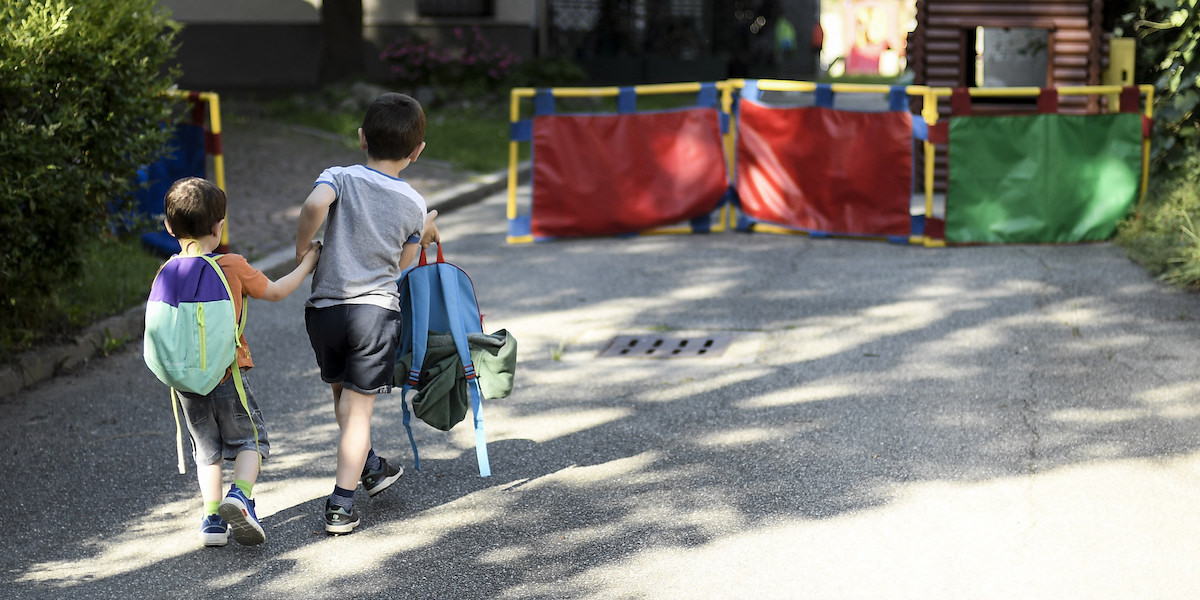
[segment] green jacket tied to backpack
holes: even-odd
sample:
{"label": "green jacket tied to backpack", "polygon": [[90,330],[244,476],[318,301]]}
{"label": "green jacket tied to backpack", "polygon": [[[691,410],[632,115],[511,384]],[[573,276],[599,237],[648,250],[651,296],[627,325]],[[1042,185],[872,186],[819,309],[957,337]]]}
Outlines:
{"label": "green jacket tied to backpack", "polygon": [[[470,406],[469,383],[465,376],[461,359],[451,334],[430,332],[424,363],[412,402],[414,414],[434,428],[447,431],[464,419]],[[517,358],[517,342],[507,330],[501,329],[491,334],[469,333],[467,338],[481,393],[485,399],[506,398],[512,390]],[[402,382],[407,378],[412,360],[412,352],[398,358],[394,373],[395,381]]]}

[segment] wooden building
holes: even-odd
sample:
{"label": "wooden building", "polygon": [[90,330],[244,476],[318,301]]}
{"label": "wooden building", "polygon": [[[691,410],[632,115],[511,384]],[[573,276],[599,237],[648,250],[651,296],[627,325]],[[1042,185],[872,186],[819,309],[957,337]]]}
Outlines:
{"label": "wooden building", "polygon": [[[1106,41],[1112,17],[1116,2],[1100,0],[916,0],[917,25],[908,42],[907,53],[915,84],[943,87],[1010,87],[1023,86],[1050,87],[1099,85],[1107,59]],[[1071,113],[1099,111],[1099,100],[1094,97],[1062,97],[1061,111]],[[995,110],[1020,110],[1022,102],[1007,101],[994,103]],[[1035,100],[1023,102],[1032,110]]]}
{"label": "wooden building", "polygon": [[[1025,87],[1053,87],[1101,85],[1109,59],[1108,40],[1120,3],[1114,0],[916,0],[916,26],[907,43],[908,64],[915,84],[950,88]],[[1037,97],[976,98],[971,103],[972,114],[1008,114],[1037,112]],[[1059,112],[1070,114],[1096,113],[1106,109],[1104,99],[1094,95],[1065,95],[1059,97]],[[946,147],[938,147],[935,153],[935,193],[944,193],[946,188],[947,162]],[[951,113],[950,98],[941,98],[938,108],[939,121],[947,118]],[[922,109],[919,99],[913,106],[915,114]]]}

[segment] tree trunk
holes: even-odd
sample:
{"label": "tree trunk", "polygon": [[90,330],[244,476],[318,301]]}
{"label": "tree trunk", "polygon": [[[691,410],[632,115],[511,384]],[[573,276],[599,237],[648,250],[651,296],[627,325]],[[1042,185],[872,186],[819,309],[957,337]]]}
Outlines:
{"label": "tree trunk", "polygon": [[319,71],[319,83],[326,84],[346,80],[362,75],[365,70],[363,43],[363,9],[361,0],[326,0],[321,3],[321,22],[323,46]]}

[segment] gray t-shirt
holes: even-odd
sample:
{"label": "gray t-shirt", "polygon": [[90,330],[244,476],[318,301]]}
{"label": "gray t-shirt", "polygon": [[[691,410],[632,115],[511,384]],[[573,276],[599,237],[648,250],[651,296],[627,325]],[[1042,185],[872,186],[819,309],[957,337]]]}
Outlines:
{"label": "gray t-shirt", "polygon": [[327,216],[323,250],[314,273],[308,306],[323,308],[340,304],[371,304],[399,312],[399,299],[396,281],[402,273],[399,263],[404,243],[419,241],[427,211],[425,199],[406,182],[361,165],[346,167],[332,167],[322,172],[314,185],[330,185],[337,194]]}

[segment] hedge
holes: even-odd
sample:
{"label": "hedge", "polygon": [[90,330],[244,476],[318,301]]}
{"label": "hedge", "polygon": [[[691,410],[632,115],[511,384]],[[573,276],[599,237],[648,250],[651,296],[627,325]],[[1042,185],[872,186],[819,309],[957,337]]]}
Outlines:
{"label": "hedge", "polygon": [[45,327],[47,316],[55,314],[56,284],[74,277],[80,267],[80,243],[111,232],[112,215],[121,214],[132,197],[138,167],[161,157],[171,133],[163,124],[173,122],[173,104],[164,94],[178,76],[173,39],[180,28],[154,0],[93,0],[71,3],[58,0],[10,0],[0,4],[0,176],[0,237],[4,242],[0,266],[0,342],[29,334],[29,328]]}

